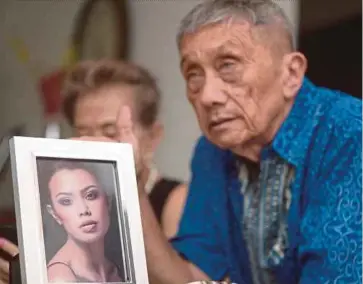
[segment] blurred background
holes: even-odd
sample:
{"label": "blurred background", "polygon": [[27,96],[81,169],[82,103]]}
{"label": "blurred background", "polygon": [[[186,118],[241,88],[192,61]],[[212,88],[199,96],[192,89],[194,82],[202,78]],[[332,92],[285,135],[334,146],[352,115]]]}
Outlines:
{"label": "blurred background", "polygon": [[[180,20],[199,0],[156,1],[140,0],[92,0],[62,1],[15,0],[0,0],[0,133],[3,137],[0,149],[0,215],[5,223],[6,212],[12,212],[13,200],[11,176],[9,168],[7,141],[11,135],[44,136],[47,130],[49,136],[69,137],[71,133],[65,122],[59,115],[59,88],[64,70],[80,59],[109,57],[130,59],[148,68],[157,76],[163,95],[162,119],[165,124],[165,137],[159,149],[156,162],[161,172],[167,175],[187,181],[189,177],[189,163],[194,145],[200,133],[195,116],[185,97],[185,88],[179,69],[179,60],[175,41],[176,31]],[[357,0],[276,0],[287,13],[294,25],[299,49],[304,52],[309,61],[308,76],[316,84],[345,91],[356,97],[361,97],[362,89],[362,16],[361,1]]]}

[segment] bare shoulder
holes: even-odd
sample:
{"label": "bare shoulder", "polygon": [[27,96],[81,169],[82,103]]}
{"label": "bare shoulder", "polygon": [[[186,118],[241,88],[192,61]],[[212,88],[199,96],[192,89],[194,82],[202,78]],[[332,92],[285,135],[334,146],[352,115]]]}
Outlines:
{"label": "bare shoulder", "polygon": [[73,272],[70,267],[66,264],[61,262],[54,262],[49,264],[47,269],[48,277],[48,281],[51,282],[61,281],[62,282],[68,281],[73,282],[77,280]]}
{"label": "bare shoulder", "polygon": [[173,189],[173,190],[168,197],[164,206],[161,219],[163,232],[169,238],[175,236],[178,231],[179,227],[179,223],[184,210],[186,200],[188,193],[188,187],[186,184],[182,184]]}
{"label": "bare shoulder", "polygon": [[63,246],[55,255],[49,262],[47,266],[48,280],[49,281],[54,281],[52,282],[59,281],[75,281],[76,279],[74,274],[70,266],[70,260],[68,248],[67,246]]}

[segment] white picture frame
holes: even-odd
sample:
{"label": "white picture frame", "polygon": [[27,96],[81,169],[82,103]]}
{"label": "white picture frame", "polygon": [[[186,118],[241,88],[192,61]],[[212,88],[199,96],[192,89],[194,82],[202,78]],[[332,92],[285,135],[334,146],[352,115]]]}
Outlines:
{"label": "white picture frame", "polygon": [[[118,143],[25,137],[13,137],[10,141],[10,149],[18,239],[20,254],[21,275],[23,284],[73,283],[113,283],[148,284],[147,270],[136,177],[132,147],[130,144]],[[105,280],[85,280],[81,281],[76,277],[83,277],[76,273],[74,282],[70,281],[61,282],[48,280],[49,267],[56,264],[62,264],[63,259],[67,259],[70,251],[74,252],[70,261],[64,263],[64,269],[69,269],[73,274],[75,266],[83,267],[76,260],[88,252],[92,250],[82,250],[77,254],[78,250],[73,250],[75,243],[83,245],[75,247],[88,247],[97,243],[104,243],[105,256],[107,249],[107,245],[112,246],[108,250],[112,253],[119,246],[106,241],[101,242],[103,234],[107,237],[111,230],[115,231],[116,224],[112,224],[112,217],[116,214],[118,228],[111,239],[115,242],[119,239],[122,258],[120,262],[122,266],[114,260],[110,261],[105,257],[111,268],[114,263],[115,272],[110,273],[110,277],[116,274],[120,276],[118,280],[106,280],[112,282],[101,282]],[[113,201],[116,206],[116,213],[112,215],[111,205],[107,216],[104,204],[110,205],[113,199],[105,198],[101,200],[99,196],[112,197],[112,192],[104,190],[99,193],[88,193],[86,198],[83,191],[76,191],[82,186],[77,183],[89,180],[86,170],[82,168],[85,164],[104,169],[100,173],[107,182],[107,188],[110,188],[109,169],[111,164],[113,171],[114,197]],[[66,236],[63,245],[58,243],[59,250],[55,252],[55,240],[60,234],[51,235],[54,230],[48,228],[47,236],[45,230],[48,225],[45,219],[51,217],[62,227]],[[76,170],[58,170],[56,174],[49,175],[50,168],[62,167],[58,164],[70,162],[76,165]],[[92,216],[96,221],[84,221],[84,225],[77,227],[83,216]],[[75,180],[71,179],[83,174],[87,177]],[[49,194],[49,201],[44,202],[45,194]],[[99,189],[105,185],[98,181]],[[97,205],[93,212],[89,207]],[[84,246],[83,242],[88,242],[92,245]],[[99,203],[88,203],[100,199]],[[61,192],[66,188],[68,192]],[[70,198],[63,194],[70,194]],[[101,224],[110,224],[106,230],[107,226]],[[67,187],[66,182],[72,185]],[[50,214],[46,213],[45,206]],[[70,174],[65,178],[66,173]]]}

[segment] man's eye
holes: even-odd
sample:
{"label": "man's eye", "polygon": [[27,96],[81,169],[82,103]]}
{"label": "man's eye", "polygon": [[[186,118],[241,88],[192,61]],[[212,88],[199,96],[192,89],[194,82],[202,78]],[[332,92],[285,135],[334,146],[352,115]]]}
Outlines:
{"label": "man's eye", "polygon": [[220,76],[225,82],[229,82],[231,83],[236,81],[241,75],[241,65],[233,59],[224,59],[219,62],[216,67]]}
{"label": "man's eye", "polygon": [[198,73],[194,72],[192,73],[187,74],[186,78],[188,82],[193,82],[198,79],[198,78],[200,75]]}
{"label": "man's eye", "polygon": [[191,73],[186,76],[187,84],[187,85],[189,89],[193,91],[197,91],[203,84],[203,79],[204,81],[202,74],[196,73]]}
{"label": "man's eye", "polygon": [[232,61],[223,61],[219,66],[219,68],[218,69],[222,71],[227,70],[229,70],[235,66],[235,63]]}

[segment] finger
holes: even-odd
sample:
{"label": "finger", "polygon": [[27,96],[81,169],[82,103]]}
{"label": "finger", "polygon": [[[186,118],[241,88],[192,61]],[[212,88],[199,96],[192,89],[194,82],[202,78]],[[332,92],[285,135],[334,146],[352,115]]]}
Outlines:
{"label": "finger", "polygon": [[6,283],[7,283],[7,282],[9,278],[9,269],[10,265],[9,262],[4,260],[0,258],[0,279]]}
{"label": "finger", "polygon": [[120,110],[118,115],[117,122],[117,127],[119,131],[121,142],[124,142],[133,144],[134,140],[133,125],[132,119],[131,112],[130,108],[127,106],[123,106]]}
{"label": "finger", "polygon": [[18,247],[14,244],[8,240],[4,238],[0,238],[0,249],[4,250],[6,252],[12,256],[14,256],[18,254],[19,252]]}
{"label": "finger", "polygon": [[134,124],[132,118],[131,108],[127,106],[124,106],[120,108],[120,109],[117,120],[117,126],[119,133],[120,138],[120,142],[127,143],[131,144],[133,148],[134,158],[136,164],[136,168],[139,168],[139,164],[141,163],[140,158],[138,141],[135,135],[135,131]]}
{"label": "finger", "polygon": [[0,275],[2,276],[6,274],[8,274],[10,265],[9,262],[1,258],[0,259]]}
{"label": "finger", "polygon": [[132,128],[133,125],[132,120],[131,110],[129,106],[121,106],[117,117],[117,126],[121,128]]}

